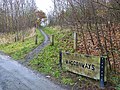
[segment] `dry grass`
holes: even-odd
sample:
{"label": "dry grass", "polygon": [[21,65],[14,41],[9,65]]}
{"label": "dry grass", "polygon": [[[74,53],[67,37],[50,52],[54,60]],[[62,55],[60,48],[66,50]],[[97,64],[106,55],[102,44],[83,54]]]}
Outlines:
{"label": "dry grass", "polygon": [[0,44],[12,43],[14,40],[14,38],[15,34],[6,33],[8,34],[4,33],[0,33]]}
{"label": "dry grass", "polygon": [[[0,44],[6,44],[11,43],[15,41],[15,35],[17,34],[13,33],[15,34],[11,33],[0,33]],[[27,39],[31,37],[35,36],[36,32],[35,34],[35,28],[30,29],[30,28],[26,30],[24,30],[24,33],[25,39]],[[23,32],[21,31],[20,30],[19,35],[20,40],[22,40],[22,34]]]}

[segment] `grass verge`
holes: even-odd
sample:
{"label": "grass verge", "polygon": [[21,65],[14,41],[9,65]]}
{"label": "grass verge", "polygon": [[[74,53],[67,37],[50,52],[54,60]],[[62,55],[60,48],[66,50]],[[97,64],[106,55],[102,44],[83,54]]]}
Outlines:
{"label": "grass verge", "polygon": [[[54,46],[49,45],[44,48],[42,52],[38,55],[38,57],[32,60],[29,64],[32,68],[47,75],[52,76],[50,77],[54,80],[56,80],[62,83],[67,85],[71,85],[73,90],[102,90],[99,87],[99,81],[92,80],[85,77],[80,76],[72,73],[70,73],[63,69],[61,70],[59,66],[59,51],[61,48],[63,52],[64,51],[74,52],[73,47],[73,37],[72,33],[68,30],[59,30],[55,28],[50,28],[46,27],[45,29],[44,27],[44,30],[49,36],[54,35],[55,37],[55,42]],[[115,83],[119,83],[118,82],[118,80],[115,76],[114,81]],[[111,90],[111,87],[107,86],[105,90]],[[119,90],[119,84],[117,84],[117,85],[116,89]]]}
{"label": "grass verge", "polygon": [[32,37],[25,40],[24,42],[20,41],[9,44],[1,44],[0,46],[0,50],[9,55],[14,59],[16,60],[21,59],[23,59],[26,55],[26,54],[32,50],[36,47],[41,43],[42,43],[42,42],[44,39],[43,35],[42,35],[38,29],[36,29],[36,33],[38,36],[38,43],[36,46],[35,41],[35,36]]}
{"label": "grass verge", "polygon": [[[62,83],[66,84],[73,85],[73,82],[70,76],[66,75],[67,74],[69,73],[66,73],[65,75],[64,70],[61,70],[59,66],[59,51],[60,49],[64,49],[66,47],[64,47],[62,42],[61,44],[62,39],[68,35],[71,36],[68,34],[72,34],[70,32],[65,35],[66,31],[62,31],[51,28],[46,27],[45,29],[44,27],[44,30],[49,36],[54,35],[55,35],[54,44],[54,46],[49,45],[44,48],[42,52],[38,55],[39,56],[30,62],[30,66],[32,66],[32,68],[47,75],[51,75],[49,76],[53,77],[57,78],[55,79]],[[69,48],[69,50],[73,51],[72,50],[72,49]],[[67,46],[66,44],[64,43],[65,46]]]}
{"label": "grass verge", "polygon": [[69,73],[69,72],[65,70],[60,68],[59,63],[59,50],[65,51],[74,52],[73,47],[73,37],[72,32],[71,32],[68,30],[61,30],[54,28],[50,28],[46,27],[45,29],[44,27],[44,30],[49,36],[54,35],[55,39],[54,37],[54,46],[49,45],[44,48],[42,52],[38,55],[38,57],[32,60],[29,64],[32,68],[47,75],[51,76],[51,79],[55,80],[56,82],[56,80],[61,83],[67,85],[75,86],[76,85],[76,81],[82,80],[88,83],[91,83],[86,80],[88,79],[83,78],[78,75],[71,73]]}

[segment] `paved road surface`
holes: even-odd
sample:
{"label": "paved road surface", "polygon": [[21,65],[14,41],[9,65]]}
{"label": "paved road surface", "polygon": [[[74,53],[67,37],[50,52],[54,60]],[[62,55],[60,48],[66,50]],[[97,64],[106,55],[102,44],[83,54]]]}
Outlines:
{"label": "paved road surface", "polygon": [[[23,66],[19,63],[11,59],[10,57],[3,54],[0,54],[0,90],[66,90],[61,87],[48,80],[48,79],[43,76],[39,74],[40,75],[37,75],[30,70]],[[34,56],[37,56],[41,50],[42,49],[48,44],[49,44],[49,37],[41,30],[40,30],[43,35],[44,35],[45,39],[43,43],[36,48],[25,57],[25,61],[21,63],[25,65],[28,63],[28,62],[34,58]]]}
{"label": "paved road surface", "polygon": [[66,90],[61,87],[57,85],[56,85],[43,76],[42,75],[38,75],[34,74],[31,70],[28,69],[17,62],[13,60],[8,56],[1,54],[0,55],[0,90]]}

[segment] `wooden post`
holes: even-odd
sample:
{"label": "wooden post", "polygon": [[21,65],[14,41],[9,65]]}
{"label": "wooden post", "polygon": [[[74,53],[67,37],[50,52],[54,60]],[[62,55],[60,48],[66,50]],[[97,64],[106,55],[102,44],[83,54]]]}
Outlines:
{"label": "wooden post", "polygon": [[54,43],[54,35],[52,35],[51,38],[51,44],[53,47]]}
{"label": "wooden post", "polygon": [[59,63],[61,69],[62,67],[62,51],[60,49],[59,54]]}
{"label": "wooden post", "polygon": [[24,34],[22,34],[22,42],[24,42]]}
{"label": "wooden post", "polygon": [[74,49],[76,52],[77,48],[77,34],[78,33],[74,32]]}
{"label": "wooden post", "polygon": [[17,42],[17,40],[16,35],[14,39],[15,39],[15,42]]}
{"label": "wooden post", "polygon": [[36,35],[35,42],[35,44],[38,44],[38,35]]}

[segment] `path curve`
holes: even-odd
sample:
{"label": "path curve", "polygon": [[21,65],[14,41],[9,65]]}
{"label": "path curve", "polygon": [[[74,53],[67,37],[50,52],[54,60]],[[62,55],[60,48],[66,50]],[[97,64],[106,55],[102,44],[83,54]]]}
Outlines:
{"label": "path curve", "polygon": [[32,51],[26,55],[25,60],[23,60],[22,64],[25,65],[27,65],[29,62],[31,60],[35,57],[37,57],[41,50],[50,43],[50,41],[48,35],[41,29],[38,30],[42,33],[43,37],[44,35],[44,40],[42,44],[41,44],[36,48]]}

